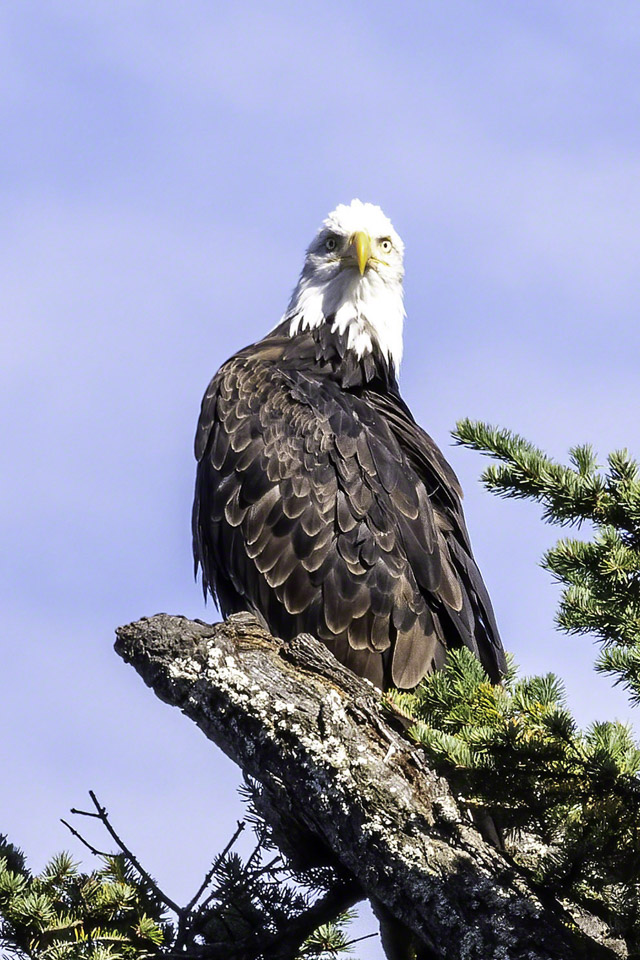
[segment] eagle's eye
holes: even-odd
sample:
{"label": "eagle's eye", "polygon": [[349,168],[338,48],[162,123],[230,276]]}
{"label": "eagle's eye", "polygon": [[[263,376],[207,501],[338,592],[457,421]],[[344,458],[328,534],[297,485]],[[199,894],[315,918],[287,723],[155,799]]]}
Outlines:
{"label": "eagle's eye", "polygon": [[392,242],[390,238],[382,238],[379,242],[382,251],[387,254],[391,252],[392,248]]}
{"label": "eagle's eye", "polygon": [[337,239],[333,236],[329,236],[325,242],[325,248],[328,252],[332,252],[336,249],[337,245]]}

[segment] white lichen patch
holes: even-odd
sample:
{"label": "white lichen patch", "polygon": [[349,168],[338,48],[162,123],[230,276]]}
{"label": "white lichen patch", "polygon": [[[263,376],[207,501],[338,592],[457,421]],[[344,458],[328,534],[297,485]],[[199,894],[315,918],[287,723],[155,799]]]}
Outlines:
{"label": "white lichen patch", "polygon": [[168,669],[169,675],[173,678],[178,678],[191,679],[197,677],[202,671],[202,665],[194,659],[188,658],[177,658],[168,664]]}
{"label": "white lichen patch", "polygon": [[[241,667],[238,667],[235,658],[229,654],[223,657],[211,655],[206,669],[203,675],[206,682],[210,683],[213,689],[222,690],[232,703],[240,704],[245,708],[248,703],[254,703],[256,698],[255,684]],[[269,702],[267,697],[265,705]]]}
{"label": "white lichen patch", "polygon": [[359,756],[361,757],[350,757],[350,764],[352,768],[362,768],[370,766],[370,761],[368,757]]}
{"label": "white lichen patch", "polygon": [[278,714],[282,713],[286,714],[291,715],[296,713],[296,708],[294,704],[288,701],[276,700],[273,705],[273,710]]}
{"label": "white lichen patch", "polygon": [[342,699],[336,690],[330,689],[322,701],[323,708],[329,708],[330,711],[335,722],[342,723],[347,723],[347,718]]}
{"label": "white lichen patch", "polygon": [[[328,764],[336,770],[334,775],[338,778],[342,775],[348,774],[349,756],[343,743],[338,737],[331,736],[324,738],[306,736],[301,738],[301,744],[307,753],[313,756],[316,762],[321,760],[324,765]],[[334,768],[342,768],[342,770]]]}

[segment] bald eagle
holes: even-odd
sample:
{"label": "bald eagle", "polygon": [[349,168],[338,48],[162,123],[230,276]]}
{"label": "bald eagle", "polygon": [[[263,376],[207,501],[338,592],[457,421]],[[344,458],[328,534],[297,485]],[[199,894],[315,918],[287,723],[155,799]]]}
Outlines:
{"label": "bald eagle", "polygon": [[417,424],[399,392],[397,374],[402,354],[403,302],[403,242],[379,207],[356,200],[338,207],[326,219],[308,248],[302,272],[281,322],[261,340],[235,354],[217,372],[204,395],[195,443],[198,464],[193,515],[193,539],[196,573],[200,565],[205,596],[210,592],[224,616],[241,611],[252,611],[274,635],[287,639],[306,631],[323,641],[341,663],[380,687],[411,688],[444,662],[448,649],[464,645],[474,652],[493,681],[498,681],[506,664],[489,596],[473,557],[461,506],[462,493],[455,474],[430,436]]}

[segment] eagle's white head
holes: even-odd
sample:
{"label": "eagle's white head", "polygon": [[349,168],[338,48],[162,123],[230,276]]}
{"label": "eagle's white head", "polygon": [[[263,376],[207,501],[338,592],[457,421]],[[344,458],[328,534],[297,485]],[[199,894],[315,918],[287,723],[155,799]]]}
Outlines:
{"label": "eagle's white head", "polygon": [[330,318],[333,332],[347,333],[347,345],[360,358],[377,344],[384,356],[398,369],[402,355],[402,336],[404,312],[402,283],[404,245],[389,220],[378,206],[355,199],[348,205],[339,205],[325,220],[308,249],[301,274],[283,319],[290,322],[289,332],[291,336],[303,330],[318,327]]}

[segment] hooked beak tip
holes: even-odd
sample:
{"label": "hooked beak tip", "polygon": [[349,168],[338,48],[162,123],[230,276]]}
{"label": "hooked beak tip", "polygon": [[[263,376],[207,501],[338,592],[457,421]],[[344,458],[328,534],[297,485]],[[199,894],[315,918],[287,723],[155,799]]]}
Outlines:
{"label": "hooked beak tip", "polygon": [[367,264],[371,256],[371,240],[368,234],[363,231],[357,231],[353,237],[353,242],[355,249],[357,261],[361,277],[365,272]]}

